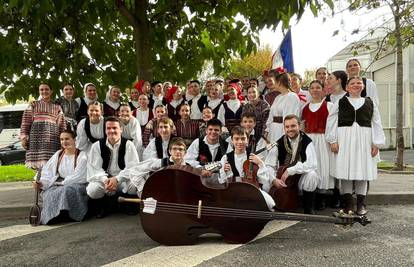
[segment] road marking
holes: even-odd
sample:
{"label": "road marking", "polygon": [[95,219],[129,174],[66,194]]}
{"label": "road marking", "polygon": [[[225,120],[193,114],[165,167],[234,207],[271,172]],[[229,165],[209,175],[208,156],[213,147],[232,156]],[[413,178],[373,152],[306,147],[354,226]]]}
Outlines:
{"label": "road marking", "polygon": [[51,230],[76,223],[76,222],[72,223],[67,223],[59,225],[49,226],[43,225],[34,227],[28,224],[22,225],[16,225],[5,227],[0,228],[0,241],[4,241],[5,240],[22,236],[40,232]]}
{"label": "road marking", "polygon": [[[104,266],[124,266],[126,265],[133,266],[194,266],[224,253],[242,246],[244,244],[228,244],[218,241],[209,241],[201,244],[186,246],[160,246],[143,252],[111,263]],[[254,240],[257,240],[273,233],[284,229],[298,223],[298,221],[272,221],[267,224],[263,230]]]}

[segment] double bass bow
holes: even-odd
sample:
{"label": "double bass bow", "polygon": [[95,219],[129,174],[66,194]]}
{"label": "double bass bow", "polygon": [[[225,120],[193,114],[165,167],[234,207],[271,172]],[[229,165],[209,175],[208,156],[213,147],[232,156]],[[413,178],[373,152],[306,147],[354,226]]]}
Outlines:
{"label": "double bass bow", "polygon": [[221,235],[226,243],[245,243],[255,238],[265,226],[268,221],[276,219],[281,220],[301,220],[336,223],[344,225],[351,225],[356,222],[366,225],[370,222],[364,217],[344,214],[338,214],[334,217],[315,215],[306,215],[290,213],[270,212],[260,191],[252,185],[247,183],[230,183],[220,185],[216,188],[204,185],[199,175],[195,174],[194,169],[189,166],[170,166],[152,174],[147,180],[144,186],[141,199],[119,199],[119,201],[128,201],[140,203],[140,212],[141,224],[146,234],[156,242],[166,245],[189,245],[197,242],[198,237],[206,233],[216,233]]}

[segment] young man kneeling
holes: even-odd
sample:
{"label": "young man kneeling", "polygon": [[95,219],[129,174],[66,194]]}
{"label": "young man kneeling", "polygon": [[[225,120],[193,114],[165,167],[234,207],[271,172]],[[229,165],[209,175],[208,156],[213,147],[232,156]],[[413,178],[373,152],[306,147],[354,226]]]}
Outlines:
{"label": "young man kneeling", "polygon": [[[248,156],[246,150],[248,143],[248,137],[246,132],[241,126],[237,126],[232,129],[231,134],[232,141],[234,146],[234,151],[230,152],[223,156],[221,160],[222,168],[220,171],[220,177],[219,179],[221,183],[230,182],[242,182],[244,177],[246,176],[243,169],[243,163],[248,160],[255,164],[259,166],[257,174],[257,182],[261,184],[269,184],[272,176],[272,169],[266,167],[263,161],[256,155],[252,153]],[[275,206],[275,203],[271,196],[264,191],[258,188],[262,194],[268,206],[269,210],[273,211],[273,207]]]}

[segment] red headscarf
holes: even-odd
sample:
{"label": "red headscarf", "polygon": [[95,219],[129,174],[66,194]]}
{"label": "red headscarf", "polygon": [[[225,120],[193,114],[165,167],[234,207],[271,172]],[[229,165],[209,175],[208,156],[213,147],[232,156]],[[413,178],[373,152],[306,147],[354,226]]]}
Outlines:
{"label": "red headscarf", "polygon": [[145,80],[141,80],[143,79],[139,80],[139,81],[135,83],[134,88],[136,88],[139,92],[139,94],[143,94],[142,88],[145,82]]}
{"label": "red headscarf", "polygon": [[[236,92],[237,97],[240,101],[244,101],[245,98],[244,97],[242,94],[242,91],[240,87],[237,83],[231,83],[227,86],[233,88],[237,91]],[[230,99],[229,98],[228,94],[226,95],[224,96],[226,97],[224,97],[226,101]]]}
{"label": "red headscarf", "polygon": [[165,97],[168,103],[170,103],[173,99],[173,94],[180,88],[177,86],[172,86],[167,92]]}
{"label": "red headscarf", "polygon": [[277,72],[280,74],[287,73],[287,70],[285,68],[281,67],[277,67],[277,68],[273,70]]}

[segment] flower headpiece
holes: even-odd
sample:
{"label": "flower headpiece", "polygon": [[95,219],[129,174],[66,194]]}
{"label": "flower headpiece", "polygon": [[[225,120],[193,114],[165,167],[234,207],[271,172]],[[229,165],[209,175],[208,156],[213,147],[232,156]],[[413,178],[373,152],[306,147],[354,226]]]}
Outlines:
{"label": "flower headpiece", "polygon": [[143,79],[140,80],[134,84],[134,88],[135,88],[140,92],[138,93],[143,94],[142,88],[145,82],[145,80],[141,80]]}

